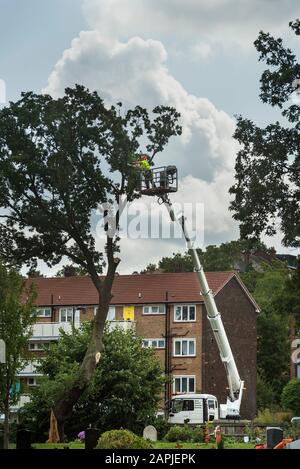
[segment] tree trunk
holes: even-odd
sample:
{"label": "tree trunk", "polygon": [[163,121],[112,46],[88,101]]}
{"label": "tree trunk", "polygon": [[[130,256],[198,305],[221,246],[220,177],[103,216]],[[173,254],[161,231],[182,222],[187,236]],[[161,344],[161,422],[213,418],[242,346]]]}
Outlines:
{"label": "tree trunk", "polygon": [[58,431],[60,442],[64,442],[64,426],[67,419],[71,414],[74,406],[81,396],[88,385],[93,375],[101,355],[103,348],[103,344],[102,340],[103,336],[103,332],[111,298],[111,294],[107,295],[101,297],[101,304],[99,299],[98,311],[95,318],[90,342],[82,363],[80,367],[78,376],[72,388],[68,392],[67,394],[57,401],[52,409],[56,418]]}
{"label": "tree trunk", "polygon": [[4,449],[9,449],[9,392],[8,392],[5,399],[5,411],[4,430]]}

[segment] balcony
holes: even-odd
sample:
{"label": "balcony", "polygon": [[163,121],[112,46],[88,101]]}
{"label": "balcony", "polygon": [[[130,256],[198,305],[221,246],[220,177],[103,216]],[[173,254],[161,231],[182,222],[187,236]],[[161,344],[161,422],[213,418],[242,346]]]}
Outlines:
{"label": "balcony", "polygon": [[30,402],[30,395],[26,394],[21,394],[23,395],[20,395],[19,401],[15,404],[10,407],[10,412],[16,412],[27,403]]}
{"label": "balcony", "polygon": [[33,361],[31,362],[29,362],[22,370],[18,372],[17,376],[20,377],[29,377],[42,376],[42,374],[37,372],[36,369],[37,363]]}
{"label": "balcony", "polygon": [[[33,334],[30,340],[54,340],[58,339],[59,335],[59,330],[61,329],[67,333],[72,333],[72,324],[69,322],[62,322],[60,323],[40,323],[34,324],[33,329]],[[79,327],[79,324],[74,324],[75,327]]]}
{"label": "balcony", "polygon": [[136,323],[135,321],[123,320],[114,320],[108,322],[109,332],[118,328],[124,331],[126,331],[130,330],[135,331]]}

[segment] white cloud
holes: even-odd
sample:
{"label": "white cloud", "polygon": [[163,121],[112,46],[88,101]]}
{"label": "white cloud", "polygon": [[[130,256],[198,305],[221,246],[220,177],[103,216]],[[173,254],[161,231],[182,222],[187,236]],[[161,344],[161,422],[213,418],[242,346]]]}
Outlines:
{"label": "white cloud", "polygon": [[299,15],[299,6],[297,0],[184,0],[116,0],[83,0],[84,11],[90,26],[100,31],[106,35],[125,38],[136,35],[143,37],[170,37],[192,41],[197,43],[199,37],[213,42],[217,41],[223,44],[229,42],[252,47],[252,43],[261,29],[274,31],[275,34],[280,34],[282,30],[287,28],[288,22]]}
{"label": "white cloud", "polygon": [[[127,40],[121,40],[105,34],[97,29],[83,32],[73,41],[70,48],[64,52],[51,74],[45,91],[55,96],[63,94],[64,88],[79,83],[96,90],[109,102],[122,101],[125,107],[132,107],[139,104],[150,109],[159,104],[174,106],[182,115],[183,135],[172,140],[157,162],[159,164],[175,164],[179,167],[180,181],[180,191],[174,196],[173,201],[204,203],[205,213],[204,227],[206,244],[217,237],[230,239],[237,236],[237,229],[228,210],[229,199],[228,190],[233,181],[233,169],[237,146],[232,137],[234,129],[234,120],[222,110],[218,110],[208,99],[190,94],[169,71],[167,65],[167,52],[162,42],[151,39],[144,39],[135,36]],[[142,268],[149,262],[156,261],[165,255],[171,255],[173,251],[185,250],[184,240],[135,240],[126,239],[121,241],[123,263],[120,267],[121,272],[128,272]],[[115,18],[111,17],[110,26]]]}

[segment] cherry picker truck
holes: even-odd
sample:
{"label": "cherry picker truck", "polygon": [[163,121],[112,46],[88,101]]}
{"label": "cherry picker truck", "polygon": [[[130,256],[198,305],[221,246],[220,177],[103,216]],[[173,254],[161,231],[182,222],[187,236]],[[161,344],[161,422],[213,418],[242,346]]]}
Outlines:
{"label": "cherry picker truck", "polygon": [[211,326],[218,348],[221,360],[225,367],[229,390],[226,404],[218,404],[217,398],[213,395],[192,393],[174,396],[171,402],[169,417],[169,423],[180,424],[188,423],[191,424],[200,424],[206,421],[221,419],[232,419],[236,420],[240,419],[240,409],[244,386],[244,382],[240,377],[221,317],[220,313],[217,308],[213,294],[209,286],[196,249],[189,235],[186,224],[186,219],[183,213],[176,214],[174,210],[168,194],[178,191],[178,175],[176,166],[165,166],[146,170],[141,172],[140,190],[142,195],[157,196],[159,204],[164,204],[167,209],[172,222],[178,222],[182,230],[187,246],[192,258],[201,293],[203,297],[207,312],[207,317]]}

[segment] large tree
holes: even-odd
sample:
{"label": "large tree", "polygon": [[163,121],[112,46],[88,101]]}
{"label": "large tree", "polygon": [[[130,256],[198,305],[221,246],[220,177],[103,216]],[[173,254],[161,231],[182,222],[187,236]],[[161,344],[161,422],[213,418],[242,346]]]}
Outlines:
{"label": "large tree", "polygon": [[[156,414],[164,380],[160,363],[153,349],[142,348],[142,340],[132,331],[125,331],[118,328],[111,331],[105,330],[103,341],[105,346],[102,357],[101,366],[97,368],[89,385],[75,406],[72,415],[67,421],[65,427],[65,432],[68,438],[76,438],[80,430],[84,430],[91,425],[104,431],[123,427],[139,433],[144,427]],[[22,416],[40,441],[45,441],[49,422],[49,411],[56,396],[60,394],[62,388],[67,387],[71,383],[73,374],[83,358],[89,339],[92,327],[90,322],[85,322],[70,335],[62,332],[57,344],[53,345],[45,358],[40,360],[40,370],[44,375],[40,380],[40,384],[33,392],[31,402],[23,408]]]}
{"label": "large tree", "polygon": [[[261,128],[250,120],[239,116],[234,136],[241,145],[236,162],[235,170],[236,183],[229,191],[236,196],[230,207],[234,212],[234,218],[240,222],[241,237],[258,236],[264,232],[269,235],[274,235],[279,227],[283,234],[283,244],[289,246],[300,247],[300,100],[300,65],[297,60],[296,54],[292,52],[290,48],[285,47],[281,38],[274,38],[268,33],[261,32],[254,44],[259,54],[259,60],[264,61],[269,68],[264,71],[261,77],[260,96],[262,102],[272,106],[280,111],[280,120]],[[297,20],[289,24],[296,35],[300,35],[300,21]]]}
{"label": "large tree", "polygon": [[[109,215],[104,225],[106,233],[106,245],[102,251],[98,248],[92,222],[92,214],[101,206],[119,202],[119,198],[126,195],[128,202],[139,196],[138,185],[140,177],[134,163],[135,155],[140,152],[141,138],[143,143],[142,151],[148,151],[151,163],[157,153],[162,151],[171,136],[181,134],[181,128],[178,123],[179,114],[171,107],[157,106],[150,117],[146,109],[138,106],[133,109],[122,112],[121,102],[116,106],[107,107],[96,92],[90,92],[82,86],[67,88],[62,98],[54,99],[48,95],[39,95],[31,92],[23,93],[21,99],[0,111],[0,202],[2,222],[0,226],[0,253],[8,261],[31,265],[39,259],[45,261],[51,267],[58,264],[64,257],[87,271],[98,293],[99,305],[87,350],[73,383],[55,404],[53,409],[58,422],[59,433],[62,439],[64,422],[91,379],[101,355],[103,330],[111,297],[111,291],[116,270],[120,260],[115,256],[118,249],[118,235],[109,228],[118,225],[120,212],[105,208],[105,213]],[[100,276],[105,266],[105,275]]]}
{"label": "large tree", "polygon": [[24,284],[24,280],[14,268],[8,270],[0,261],[0,338],[3,339],[6,345],[6,363],[0,365],[0,414],[5,414],[4,429],[4,446],[7,450],[9,443],[9,420],[10,406],[17,403],[19,396],[19,392],[17,388],[17,373],[23,368],[26,363],[26,359],[24,353],[28,340],[32,333],[32,325],[35,321],[35,317],[33,303],[35,294],[32,288],[28,289]]}

